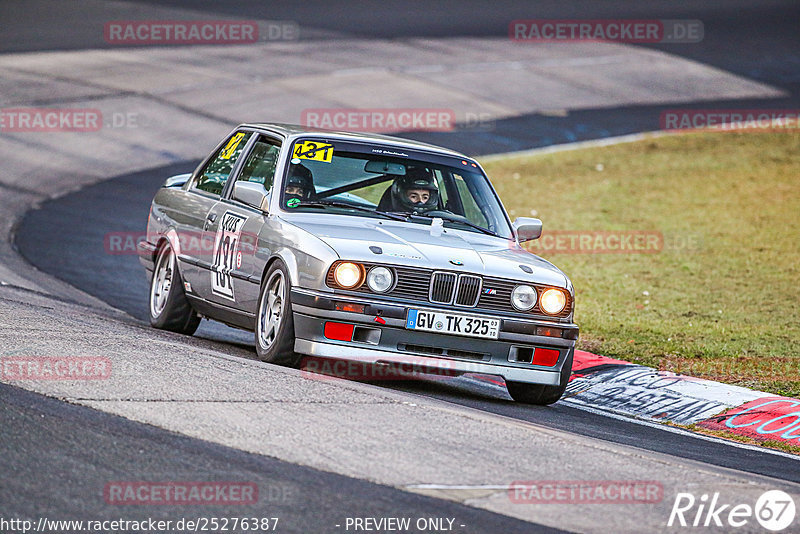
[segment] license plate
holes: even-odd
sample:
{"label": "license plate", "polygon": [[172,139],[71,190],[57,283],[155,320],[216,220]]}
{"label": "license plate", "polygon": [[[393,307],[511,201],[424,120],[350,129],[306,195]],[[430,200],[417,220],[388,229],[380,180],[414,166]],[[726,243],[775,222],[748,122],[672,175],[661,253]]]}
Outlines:
{"label": "license plate", "polygon": [[500,324],[500,319],[469,315],[455,314],[413,309],[409,309],[405,328],[409,329],[456,335],[494,339],[498,339]]}

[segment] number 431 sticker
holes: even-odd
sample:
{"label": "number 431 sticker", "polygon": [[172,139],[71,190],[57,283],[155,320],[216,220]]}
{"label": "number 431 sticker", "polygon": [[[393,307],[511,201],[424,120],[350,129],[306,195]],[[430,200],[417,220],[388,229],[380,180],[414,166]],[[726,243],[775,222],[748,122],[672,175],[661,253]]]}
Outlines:
{"label": "number 431 sticker", "polygon": [[231,271],[241,266],[241,256],[236,254],[240,246],[241,234],[246,218],[231,212],[226,212],[216,232],[211,278],[212,278],[212,292],[223,297],[234,300],[234,289],[232,283]]}
{"label": "number 431 sticker", "polygon": [[293,153],[293,157],[301,159],[320,161],[329,163],[332,161],[334,145],[330,144],[312,141],[296,142]]}

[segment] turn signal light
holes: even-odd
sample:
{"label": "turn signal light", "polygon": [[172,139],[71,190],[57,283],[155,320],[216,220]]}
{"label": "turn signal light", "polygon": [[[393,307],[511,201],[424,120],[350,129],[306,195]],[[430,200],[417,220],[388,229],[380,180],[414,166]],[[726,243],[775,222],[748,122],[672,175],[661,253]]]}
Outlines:
{"label": "turn signal light", "polygon": [[361,304],[357,304],[344,302],[335,302],[334,306],[336,311],[341,311],[357,313],[364,313],[365,305]]}
{"label": "turn signal light", "polygon": [[556,337],[562,337],[562,329],[558,328],[546,327],[537,327],[536,334],[541,336]]}

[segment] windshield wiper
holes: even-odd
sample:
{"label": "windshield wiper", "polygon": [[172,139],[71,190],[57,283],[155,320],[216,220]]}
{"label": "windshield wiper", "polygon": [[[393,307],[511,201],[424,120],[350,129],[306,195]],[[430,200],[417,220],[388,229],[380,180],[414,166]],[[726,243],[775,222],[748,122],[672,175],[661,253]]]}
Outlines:
{"label": "windshield wiper", "polygon": [[485,234],[497,237],[503,237],[489,230],[473,223],[465,218],[456,214],[452,214],[452,218],[447,212],[437,211],[434,213],[415,213],[410,215],[413,216],[433,219],[434,218],[440,218],[446,221],[463,224],[475,229]]}
{"label": "windshield wiper", "polygon": [[319,201],[303,201],[298,204],[297,207],[325,207],[329,206],[347,208],[380,215],[394,220],[405,221],[409,219],[404,216],[375,209],[363,206],[337,201],[328,201],[323,200]]}

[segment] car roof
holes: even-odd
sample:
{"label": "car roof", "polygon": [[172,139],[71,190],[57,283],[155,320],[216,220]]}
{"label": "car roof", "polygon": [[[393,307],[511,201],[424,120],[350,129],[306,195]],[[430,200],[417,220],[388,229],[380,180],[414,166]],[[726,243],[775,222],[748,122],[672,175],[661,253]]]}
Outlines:
{"label": "car roof", "polygon": [[279,123],[245,123],[238,127],[248,127],[270,131],[280,134],[291,140],[300,136],[314,135],[333,140],[352,141],[362,141],[400,148],[425,151],[434,153],[462,158],[473,159],[461,153],[442,147],[430,144],[402,138],[378,134],[341,131],[307,127],[299,125]]}

